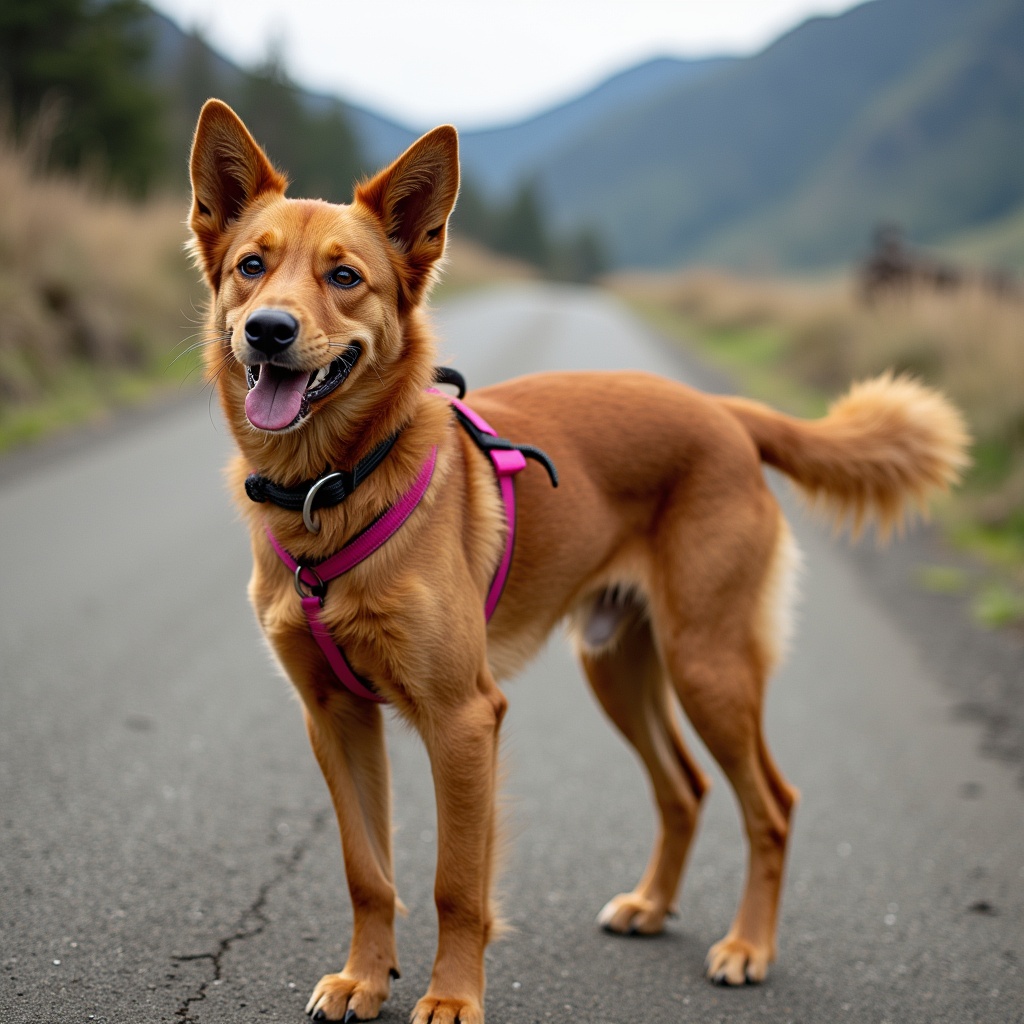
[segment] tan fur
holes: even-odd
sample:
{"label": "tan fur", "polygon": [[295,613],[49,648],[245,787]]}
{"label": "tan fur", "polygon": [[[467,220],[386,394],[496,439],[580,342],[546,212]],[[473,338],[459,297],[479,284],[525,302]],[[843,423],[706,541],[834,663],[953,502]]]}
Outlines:
{"label": "tan fur", "polygon": [[[912,381],[888,377],[859,386],[818,423],[803,423],[744,400],[709,397],[677,383],[638,373],[536,375],[477,391],[467,399],[503,436],[544,447],[560,469],[557,491],[534,464],[516,478],[519,529],[508,585],[489,627],[483,617],[483,600],[503,546],[505,525],[489,462],[472,446],[441,396],[426,394],[435,354],[422,306],[440,259],[459,181],[454,129],[436,128],[381,174],[358,186],[351,206],[284,198],[284,181],[227,106],[211,100],[201,114],[192,154],[192,249],[211,289],[207,364],[239,451],[229,478],[251,532],[254,564],[249,593],[265,635],[301,698],[309,737],[336,809],[355,922],[346,966],[318,982],[307,1009],[326,1019],[376,1017],[397,966],[389,777],[381,709],[341,687],[309,634],[289,574],[266,543],[267,525],[298,560],[311,565],[335,551],[406,491],[433,446],[439,451],[434,479],[420,507],[386,545],[328,588],[322,617],[358,672],[369,678],[424,741],[431,760],[438,802],[438,948],[429,988],[412,1013],[414,1024],[475,1024],[483,1020],[484,949],[496,926],[490,897],[494,865],[498,735],[507,700],[496,683],[533,656],[557,622],[570,620],[587,678],[612,722],[636,748],[651,777],[661,824],[650,864],[635,890],[612,899],[599,918],[611,931],[657,932],[673,905],[707,781],[683,745],[673,708],[681,706],[735,788],[749,841],[749,879],[732,929],[709,953],[708,976],[732,984],[762,979],[775,952],[775,925],[794,790],[782,778],[765,746],[760,724],[766,675],[783,647],[795,546],[760,470],[763,458],[857,524],[873,514],[884,529],[900,520],[906,505],[950,484],[964,461],[965,436],[957,414],[940,397]],[[246,317],[265,306],[290,312],[301,327],[285,358],[311,373],[356,340],[364,353],[347,381],[291,428],[273,433],[252,427],[245,414]],[[298,514],[245,499],[242,479],[253,469],[287,486],[333,468],[347,468],[400,427],[401,437],[385,461],[345,503],[320,512],[321,533],[307,533]],[[338,263],[356,268],[363,281],[352,289],[333,288],[326,277]],[[257,280],[246,279],[236,267],[253,252],[266,264]]]}

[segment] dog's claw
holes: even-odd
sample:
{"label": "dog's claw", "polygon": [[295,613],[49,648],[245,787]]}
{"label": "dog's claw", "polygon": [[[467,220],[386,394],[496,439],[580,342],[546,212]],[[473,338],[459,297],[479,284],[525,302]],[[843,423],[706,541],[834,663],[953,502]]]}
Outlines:
{"label": "dog's claw", "polygon": [[610,922],[601,925],[602,930],[607,934],[621,936],[633,936],[637,934],[636,928],[631,923],[626,930],[615,929]]}
{"label": "dog's claw", "polygon": [[343,1019],[343,1024],[351,1024],[352,1021],[358,1021],[359,1019],[354,1009],[348,1008]]}
{"label": "dog's claw", "polygon": [[390,977],[394,980],[398,980],[402,977],[400,972],[397,968],[393,967],[389,969]]}
{"label": "dog's claw", "polygon": [[326,1016],[322,1009],[318,1009],[312,1016],[312,1020],[326,1020]]}

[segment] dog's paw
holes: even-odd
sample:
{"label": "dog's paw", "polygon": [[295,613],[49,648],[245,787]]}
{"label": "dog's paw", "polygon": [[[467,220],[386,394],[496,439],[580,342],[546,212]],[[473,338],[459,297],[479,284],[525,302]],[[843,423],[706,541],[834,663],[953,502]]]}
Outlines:
{"label": "dog's paw", "polygon": [[484,1024],[484,1015],[482,1007],[478,1002],[468,999],[457,999],[433,997],[428,994],[418,1002],[410,1018],[410,1024]]}
{"label": "dog's paw", "polygon": [[716,984],[733,986],[761,982],[766,978],[772,957],[770,948],[766,946],[759,946],[745,940],[728,936],[711,947],[706,960],[706,976]]}
{"label": "dog's paw", "polygon": [[606,931],[618,934],[627,935],[633,934],[652,935],[660,933],[663,929],[665,919],[670,909],[634,892],[618,895],[608,902],[597,916],[597,924]]}
{"label": "dog's paw", "polygon": [[389,996],[387,983],[383,988],[375,987],[367,981],[354,978],[342,973],[324,975],[314,989],[305,1009],[306,1014],[316,1021],[339,1021],[370,1020],[377,1017],[382,1003]]}

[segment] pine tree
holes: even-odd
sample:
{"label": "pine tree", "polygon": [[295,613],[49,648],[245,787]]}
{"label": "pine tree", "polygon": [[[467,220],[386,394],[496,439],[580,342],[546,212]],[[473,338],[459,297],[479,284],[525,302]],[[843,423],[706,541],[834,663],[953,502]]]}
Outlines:
{"label": "pine tree", "polygon": [[546,268],[549,263],[551,248],[546,229],[543,209],[535,183],[525,181],[519,188],[508,207],[500,214],[495,232],[494,244],[498,250],[527,261],[540,268]]}
{"label": "pine tree", "polygon": [[48,157],[51,164],[72,169],[89,167],[138,195],[144,193],[163,168],[165,156],[161,99],[145,82],[143,72],[151,44],[142,28],[148,9],[138,0],[4,0],[0,7],[0,89],[10,108],[11,126],[16,137],[24,137],[41,117],[53,119]]}

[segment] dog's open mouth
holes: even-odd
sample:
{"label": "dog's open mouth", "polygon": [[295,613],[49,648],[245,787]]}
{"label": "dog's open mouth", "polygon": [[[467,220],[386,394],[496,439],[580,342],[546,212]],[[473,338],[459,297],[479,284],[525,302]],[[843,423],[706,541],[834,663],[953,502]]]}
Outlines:
{"label": "dog's open mouth", "polygon": [[271,363],[254,364],[246,367],[248,390],[245,401],[246,415],[252,425],[262,430],[279,431],[294,426],[307,415],[313,402],[323,399],[343,383],[355,365],[361,353],[361,345],[353,343],[328,365],[312,372],[301,370],[297,371]]}

